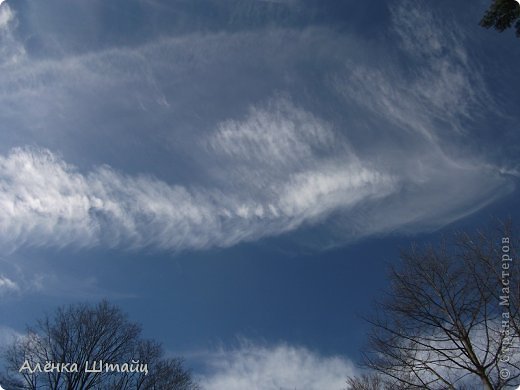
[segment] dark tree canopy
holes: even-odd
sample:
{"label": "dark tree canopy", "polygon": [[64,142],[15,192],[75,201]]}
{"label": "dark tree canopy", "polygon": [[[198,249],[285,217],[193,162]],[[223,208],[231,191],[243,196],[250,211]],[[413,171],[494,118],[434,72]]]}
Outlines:
{"label": "dark tree canopy", "polygon": [[520,5],[514,0],[494,0],[492,4],[485,14],[480,23],[481,26],[487,28],[492,28],[492,27],[501,32],[513,26],[514,25],[517,37],[520,37]]}
{"label": "dark tree canopy", "polygon": [[438,246],[414,247],[402,253],[400,264],[390,267],[390,288],[376,304],[374,316],[368,320],[371,326],[368,344],[364,353],[366,367],[376,374],[349,379],[351,388],[357,390],[410,389],[475,389],[496,390],[509,388],[520,382],[520,315],[520,275],[516,248],[518,244],[508,223],[493,232],[471,234],[459,233],[447,239]]}
{"label": "dark tree canopy", "polygon": [[[165,358],[161,345],[153,341],[142,339],[140,326],[128,320],[127,316],[116,307],[104,301],[96,305],[78,304],[59,308],[51,315],[47,315],[37,321],[35,326],[28,328],[24,336],[16,340],[2,353],[8,370],[1,382],[10,389],[25,389],[82,390],[93,389],[106,390],[147,389],[194,390],[198,388],[188,371],[184,369],[181,361],[177,359]],[[101,362],[111,364],[130,364],[136,369],[132,372],[107,370],[101,372],[86,372],[85,367],[92,368],[92,362]],[[58,364],[63,363],[77,363],[78,371],[58,368],[45,372],[44,367],[47,362]],[[31,372],[39,362],[41,369]],[[32,368],[20,371],[27,364]]]}

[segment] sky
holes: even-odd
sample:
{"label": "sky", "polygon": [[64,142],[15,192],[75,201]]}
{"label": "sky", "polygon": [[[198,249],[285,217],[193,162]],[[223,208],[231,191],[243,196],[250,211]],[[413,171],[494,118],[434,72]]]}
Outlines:
{"label": "sky", "polygon": [[43,314],[65,304],[109,298],[143,326],[145,335],[161,342],[170,356],[182,356],[204,388],[211,390],[342,389],[347,376],[361,372],[358,364],[368,325],[361,319],[387,286],[386,267],[397,262],[400,250],[414,243],[434,242],[457,229],[472,231],[490,226],[495,218],[518,217],[519,141],[519,42],[512,31],[501,33],[480,28],[477,23],[490,2],[416,1],[291,0],[10,0],[0,1],[0,344],[4,344]]}

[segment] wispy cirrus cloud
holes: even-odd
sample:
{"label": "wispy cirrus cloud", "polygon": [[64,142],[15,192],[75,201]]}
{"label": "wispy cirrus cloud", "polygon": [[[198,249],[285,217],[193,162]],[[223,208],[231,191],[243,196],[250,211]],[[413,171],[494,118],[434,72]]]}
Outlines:
{"label": "wispy cirrus cloud", "polygon": [[16,282],[7,277],[3,275],[0,275],[0,296],[6,294],[17,292],[21,289],[20,288]]}
{"label": "wispy cirrus cloud", "polygon": [[302,347],[297,347],[284,344],[269,346],[256,345],[248,342],[243,342],[239,348],[217,352],[210,355],[206,362],[208,373],[201,378],[201,383],[207,390],[231,390],[254,389],[261,390],[300,389],[316,390],[321,389],[341,390],[346,388],[346,381],[348,376],[355,375],[356,370],[351,362],[343,357],[335,356],[323,356]]}
{"label": "wispy cirrus cloud", "polygon": [[17,22],[16,15],[7,2],[3,0],[0,3],[0,66],[12,65],[11,66],[18,64],[25,54],[25,50],[23,46],[14,36],[13,29],[16,28]]}
{"label": "wispy cirrus cloud", "polygon": [[[1,8],[0,15],[0,28],[4,33],[7,28],[8,28],[10,23],[14,18],[13,12],[12,11],[8,5],[6,4]],[[0,7],[6,1],[4,0],[0,0]]]}
{"label": "wispy cirrus cloud", "polygon": [[[356,228],[349,233],[351,238],[405,227],[438,226],[471,211],[471,207],[480,207],[508,189],[507,180],[489,170],[485,177],[481,177],[484,168],[450,159],[438,150],[427,152],[418,150],[413,165],[399,160],[393,166],[379,165],[345,151],[349,149],[344,146],[322,158],[313,152],[310,144],[300,150],[303,155],[310,153],[304,161],[293,166],[298,147],[272,170],[271,161],[281,157],[279,145],[263,150],[265,163],[258,161],[256,142],[265,143],[265,131],[279,132],[280,126],[266,127],[260,140],[246,138],[232,143],[242,157],[229,157],[230,149],[220,145],[224,156],[215,169],[212,187],[199,185],[186,186],[171,184],[148,175],[128,176],[105,166],[83,173],[48,150],[36,149],[13,149],[7,156],[0,156],[0,198],[1,220],[0,239],[4,246],[14,249],[20,246],[67,246],[154,247],[168,250],[199,249],[215,246],[226,246],[287,232],[323,219],[335,211],[355,222]],[[242,139],[243,127],[230,127],[215,134],[220,143],[222,131],[232,138]],[[362,220],[356,215],[362,210]],[[212,136],[209,143],[216,145]]]}
{"label": "wispy cirrus cloud", "polygon": [[[175,36],[135,47],[110,48],[91,53],[42,59],[26,56],[20,65],[8,64],[0,76],[0,117],[5,118],[6,130],[0,136],[4,150],[0,158],[0,243],[13,250],[22,246],[69,246],[152,247],[167,250],[197,249],[229,245],[287,233],[332,218],[338,242],[389,232],[416,231],[438,228],[484,207],[513,189],[515,182],[501,172],[512,170],[470,153],[464,148],[471,135],[474,119],[494,106],[482,78],[465,49],[462,36],[410,2],[400,2],[393,11],[392,31],[400,37],[400,46],[392,53],[378,45],[369,48],[375,55],[388,56],[385,66],[356,54],[362,43],[353,36],[344,37],[327,28],[278,29]],[[315,94],[335,103],[333,116],[319,99],[297,99],[298,93],[310,88],[308,73],[298,73],[298,66],[311,54],[320,63],[321,81],[311,86]],[[264,81],[249,75],[250,69],[261,69],[272,76]],[[414,65],[413,73],[399,66],[403,56]],[[155,151],[165,156],[160,170],[154,163]],[[50,147],[13,147],[30,141]],[[11,10],[5,26],[16,22]],[[105,148],[100,161],[92,155]],[[131,173],[120,168],[132,163]],[[105,164],[110,157],[119,165]],[[97,147],[85,152],[89,144]]]}
{"label": "wispy cirrus cloud", "polygon": [[[226,121],[208,141],[210,148],[218,148],[215,158],[221,163],[214,175],[214,186],[186,186],[167,183],[151,176],[127,176],[103,165],[85,174],[47,150],[37,149],[14,149],[6,156],[0,157],[2,191],[0,195],[0,207],[3,211],[0,235],[5,245],[58,246],[70,245],[89,246],[97,245],[141,247],[150,246],[171,250],[224,246],[290,231],[315,218],[322,218],[338,207],[351,207],[362,200],[382,197],[394,188],[393,178],[366,166],[353,155],[337,155],[320,160],[312,149],[331,135],[322,128],[319,121],[307,122],[307,127],[299,127],[297,121],[303,113],[287,102],[283,102],[287,114],[284,119],[286,146],[269,141],[275,134],[284,132],[277,114],[254,110],[242,125]],[[253,123],[261,128],[263,137],[247,136]],[[294,159],[306,155],[307,165],[295,164]],[[280,168],[273,171],[271,163],[276,158]],[[291,138],[298,146],[292,145]]]}
{"label": "wispy cirrus cloud", "polygon": [[338,90],[350,101],[355,101],[363,106],[376,116],[381,117],[403,130],[418,132],[431,141],[443,146],[442,138],[459,143],[461,135],[470,136],[476,122],[481,121],[484,113],[494,116],[502,115],[486,85],[480,65],[467,51],[465,33],[450,19],[437,14],[414,1],[398,1],[390,8],[392,17],[392,39],[397,43],[400,53],[410,67],[404,67],[400,62],[388,61],[384,67],[368,64],[350,64],[350,71],[338,77]]}
{"label": "wispy cirrus cloud", "polygon": [[0,296],[4,304],[15,303],[28,296],[39,297],[45,296],[49,299],[56,298],[73,300],[123,299],[135,298],[135,294],[118,291],[111,287],[105,287],[101,285],[100,278],[88,269],[80,273],[67,271],[53,263],[52,267],[47,263],[44,256],[40,257],[34,254],[29,256],[17,253],[12,253],[5,257],[0,257]]}

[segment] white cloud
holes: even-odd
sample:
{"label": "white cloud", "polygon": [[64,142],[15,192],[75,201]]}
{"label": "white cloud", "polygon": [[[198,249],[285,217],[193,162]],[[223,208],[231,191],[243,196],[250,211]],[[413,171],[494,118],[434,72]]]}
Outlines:
{"label": "white cloud", "polygon": [[311,218],[322,217],[339,205],[347,207],[355,204],[365,197],[380,197],[391,189],[391,180],[354,161],[347,160],[333,171],[326,166],[314,166],[312,170],[304,170],[296,173],[289,170],[282,171],[279,178],[271,177],[265,167],[249,168],[248,175],[258,176],[259,180],[269,182],[270,187],[251,193],[247,191],[234,191],[233,181],[240,181],[234,175],[226,176],[221,188],[188,187],[168,184],[150,176],[126,176],[105,166],[84,174],[47,150],[33,149],[14,149],[6,156],[0,156],[0,203],[1,217],[0,240],[7,246],[14,248],[21,245],[39,246],[96,245],[143,247],[152,246],[168,249],[202,248],[215,245],[224,246],[278,233],[295,228]]}
{"label": "white cloud", "polygon": [[356,374],[353,364],[345,358],[322,356],[312,352],[305,348],[290,346],[285,344],[269,347],[254,345],[245,343],[239,349],[224,351],[212,355],[208,362],[209,373],[200,379],[203,388],[210,390],[241,390],[245,389],[266,390],[291,390],[295,389],[316,390],[341,390],[346,388],[346,377]]}
{"label": "white cloud", "polygon": [[13,30],[17,24],[15,14],[7,3],[3,4],[5,0],[0,0],[0,66],[11,65],[18,64],[25,54],[25,50],[23,46],[13,35]]}
{"label": "white cloud", "polygon": [[398,63],[390,61],[383,67],[376,67],[370,64],[351,64],[348,74],[339,84],[340,91],[348,98],[358,102],[374,114],[406,130],[420,133],[431,141],[438,141],[443,137],[448,137],[452,141],[454,136],[462,134],[468,135],[475,121],[480,120],[483,112],[499,116],[498,106],[487,89],[479,65],[467,52],[464,34],[451,18],[435,14],[432,8],[426,9],[417,2],[404,0],[396,2],[391,9],[393,31],[401,52],[414,70],[404,68]]}
{"label": "white cloud", "polygon": [[[14,14],[11,9],[8,5],[6,5],[0,8],[0,31],[4,34],[8,32],[7,30],[8,30],[10,24],[13,20],[14,18]],[[0,0],[0,7],[4,1],[5,0]]]}
{"label": "white cloud", "polygon": [[14,281],[3,275],[0,275],[0,295],[16,292],[18,292],[20,289],[17,283]]}
{"label": "white cloud", "polygon": [[9,24],[13,19],[14,16],[11,10],[7,5],[6,7],[4,7],[0,8],[0,30],[3,31],[7,29]]}
{"label": "white cloud", "polygon": [[292,165],[300,166],[315,155],[319,151],[325,153],[333,151],[338,140],[330,125],[311,114],[295,107],[290,101],[285,98],[279,97],[268,102],[267,107],[252,107],[245,121],[229,120],[220,124],[217,131],[211,137],[209,143],[216,153],[228,156],[234,160],[238,159],[246,163],[268,165],[278,167]]}
{"label": "white cloud", "polygon": [[284,233],[321,220],[335,213],[347,220],[343,225],[350,229],[342,241],[372,234],[407,228],[423,229],[441,226],[483,206],[509,189],[508,182],[492,169],[474,161],[457,160],[447,156],[436,144],[409,136],[407,154],[397,155],[381,149],[376,160],[371,154],[356,154],[347,139],[322,120],[296,106],[285,98],[275,98],[264,106],[252,107],[246,118],[222,122],[201,146],[212,183],[173,184],[145,175],[124,175],[105,165],[84,173],[46,149],[16,148],[0,158],[0,242],[12,250],[22,246],[103,246],[140,248],[149,246],[169,250],[196,249],[229,245]]}
{"label": "white cloud", "polygon": [[101,286],[99,279],[90,269],[79,272],[67,272],[61,266],[56,267],[55,263],[51,266],[42,258],[38,258],[36,254],[29,255],[18,253],[11,253],[7,258],[0,257],[0,297],[5,301],[11,300],[15,302],[27,296],[47,296],[82,300],[89,299],[122,299],[135,298],[134,294],[125,293]]}
{"label": "white cloud", "polygon": [[[166,38],[138,47],[115,48],[86,54],[41,60],[30,58],[19,66],[10,63],[0,75],[0,115],[13,123],[2,135],[15,145],[33,142],[54,145],[53,151],[63,151],[62,138],[77,142],[67,153],[68,161],[45,149],[9,148],[1,141],[4,154],[0,154],[0,243],[10,250],[23,246],[73,246],[152,247],[170,250],[195,249],[229,245],[280,234],[333,217],[340,242],[379,233],[434,229],[472,213],[511,190],[514,184],[500,173],[512,170],[508,166],[495,167],[492,163],[462,151],[469,130],[462,124],[477,112],[484,112],[483,101],[493,107],[478,72],[468,72],[472,65],[455,30],[448,34],[426,10],[419,12],[413,4],[405,1],[393,11],[394,27],[407,56],[420,63],[413,74],[404,74],[395,61],[386,61],[383,68],[353,55],[360,43],[325,29],[280,30],[190,35]],[[234,80],[234,69],[250,71],[251,64],[274,73],[280,69],[288,69],[284,78],[300,82],[290,71],[311,52],[317,59],[340,58],[344,46],[351,57],[341,72],[336,73],[334,91],[339,90],[346,101],[332,110],[346,113],[347,121],[336,122],[319,117],[324,111],[295,103],[289,93],[252,104],[245,114],[240,110],[208,124],[208,128],[191,133],[174,120],[187,112],[195,118],[206,111],[193,108],[194,103],[205,105],[199,98],[208,95],[216,102],[223,100],[219,80]],[[152,162],[142,175],[124,173],[109,166],[91,166],[83,144],[110,145],[122,156],[126,140],[140,146],[153,139],[147,150],[157,150],[165,139],[175,139],[191,161],[182,161],[190,177],[184,181],[156,173]],[[167,138],[152,132],[155,123],[167,123]],[[177,95],[167,94],[167,80],[184,89]],[[141,149],[135,147],[135,167],[149,159],[139,157]],[[258,81],[247,80],[247,94],[257,89]],[[174,171],[179,162],[174,151],[169,163]],[[135,119],[142,120],[142,129],[130,131]],[[369,114],[357,123],[359,106]],[[243,53],[243,59],[229,58],[229,53]],[[68,162],[75,155],[82,169]],[[216,90],[200,89],[208,83]],[[16,22],[10,13],[8,26]],[[107,105],[111,115],[103,116]]]}

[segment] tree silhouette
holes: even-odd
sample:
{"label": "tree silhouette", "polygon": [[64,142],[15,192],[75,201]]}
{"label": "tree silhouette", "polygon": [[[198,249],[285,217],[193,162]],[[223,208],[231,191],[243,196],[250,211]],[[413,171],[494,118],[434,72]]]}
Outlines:
{"label": "tree silhouette", "polygon": [[362,374],[364,375],[349,377],[347,380],[348,390],[391,390],[385,382],[381,375],[375,374]]}
{"label": "tree silhouette", "polygon": [[518,2],[514,0],[494,0],[490,7],[486,12],[480,23],[481,27],[489,28],[493,27],[497,30],[501,32],[513,26],[513,22],[515,28],[517,37],[520,37],[520,15],[520,6]]}
{"label": "tree silhouette", "polygon": [[364,352],[365,364],[375,374],[349,379],[352,389],[366,390],[401,389],[474,389],[499,390],[518,383],[520,376],[519,330],[520,276],[515,249],[519,240],[513,241],[510,224],[502,225],[500,232],[480,233],[473,235],[461,233],[443,241],[441,245],[421,248],[414,246],[401,254],[401,263],[389,269],[390,287],[386,294],[375,305],[375,314],[368,320],[371,325],[368,344]]}
{"label": "tree silhouette", "polygon": [[[189,372],[183,368],[182,362],[178,359],[164,358],[163,348],[157,342],[142,339],[140,326],[128,320],[127,316],[119,309],[105,301],[96,305],[78,304],[59,308],[51,315],[47,315],[37,321],[35,327],[29,327],[25,335],[13,341],[3,353],[7,371],[2,381],[10,389],[20,389],[85,390],[90,389],[117,390],[136,389],[150,390],[154,389],[193,390],[198,389]],[[100,372],[89,372],[96,362],[100,368],[100,361],[104,364],[112,364],[109,369],[105,369]],[[52,370],[45,370],[51,363],[55,365]],[[72,363],[77,364],[77,370],[73,369]],[[65,370],[61,364],[68,364]]]}

